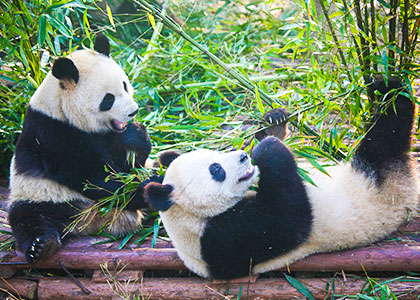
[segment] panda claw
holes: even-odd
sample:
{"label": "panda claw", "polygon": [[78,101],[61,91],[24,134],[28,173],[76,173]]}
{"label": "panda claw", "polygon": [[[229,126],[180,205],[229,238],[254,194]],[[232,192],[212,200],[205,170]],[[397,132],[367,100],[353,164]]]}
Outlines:
{"label": "panda claw", "polygon": [[273,122],[271,115],[269,118],[269,123],[272,124]]}
{"label": "panda claw", "polygon": [[56,236],[52,235],[47,235],[35,238],[31,244],[30,244],[25,252],[25,256],[29,264],[32,264],[38,261],[38,259],[42,259],[50,257],[53,254],[61,247],[61,243],[60,239]]}

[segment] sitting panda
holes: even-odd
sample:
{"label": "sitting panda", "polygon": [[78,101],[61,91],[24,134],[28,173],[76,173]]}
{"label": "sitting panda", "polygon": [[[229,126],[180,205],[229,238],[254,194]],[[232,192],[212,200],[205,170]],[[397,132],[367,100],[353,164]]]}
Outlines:
{"label": "sitting panda", "polygon": [[[133,89],[125,73],[109,55],[109,43],[105,35],[97,35],[94,50],[79,50],[64,58],[59,58],[55,61],[51,70],[30,100],[23,126],[11,164],[10,173],[9,221],[19,249],[24,253],[29,264],[52,255],[60,248],[65,228],[85,209],[89,208],[99,199],[121,192],[123,183],[106,179],[109,174],[104,167],[115,172],[129,172],[131,167],[127,160],[127,151],[133,151],[136,157],[135,161],[136,167],[143,166],[151,150],[151,142],[144,126],[128,122],[136,116],[139,107],[133,99]],[[109,227],[105,226],[105,231],[115,235],[135,230],[140,223],[141,215],[137,210],[146,206],[143,197],[143,188],[139,187],[122,213],[110,213],[101,218],[98,209],[93,209],[86,219],[85,224],[80,223],[78,228],[87,227],[82,231],[75,229],[73,233],[81,233],[86,234],[98,231],[103,225],[113,219]],[[85,189],[86,183],[97,188]]]}
{"label": "sitting panda", "polygon": [[[146,185],[145,192],[146,201],[160,212],[161,219],[180,257],[189,269],[203,277],[226,280],[256,274],[283,267],[313,253],[324,252],[365,245],[383,238],[395,230],[408,216],[408,211],[416,209],[418,204],[418,178],[409,153],[414,111],[414,104],[402,92],[402,86],[397,79],[390,79],[387,86],[380,77],[369,87],[382,93],[383,114],[378,113],[371,128],[360,143],[350,163],[341,164],[327,169],[329,176],[318,172],[311,175],[316,186],[304,182],[300,176],[292,152],[276,137],[266,137],[253,149],[252,158],[257,167],[251,165],[251,160],[244,151],[222,153],[206,150],[199,150],[181,155],[173,160],[166,172],[163,184],[153,182]],[[248,191],[256,180],[259,172],[259,182],[257,192]],[[395,98],[395,105],[384,106],[391,98]]]}

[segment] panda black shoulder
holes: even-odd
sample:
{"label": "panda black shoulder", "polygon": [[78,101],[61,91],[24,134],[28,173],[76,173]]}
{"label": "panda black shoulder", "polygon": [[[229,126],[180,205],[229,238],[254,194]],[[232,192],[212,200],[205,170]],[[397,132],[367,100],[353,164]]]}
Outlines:
{"label": "panda black shoulder", "polygon": [[[36,110],[29,106],[27,112],[24,123],[24,129],[17,142],[15,156],[15,167],[17,173],[32,176],[42,176],[65,185],[71,188],[79,190],[85,179],[86,174],[103,170],[104,166],[105,158],[112,159],[116,159],[120,158],[121,161],[125,159],[125,150],[121,148],[121,144],[118,135],[113,133],[102,134],[85,132],[69,124],[52,118],[41,112]],[[113,153],[116,157],[111,157]]]}

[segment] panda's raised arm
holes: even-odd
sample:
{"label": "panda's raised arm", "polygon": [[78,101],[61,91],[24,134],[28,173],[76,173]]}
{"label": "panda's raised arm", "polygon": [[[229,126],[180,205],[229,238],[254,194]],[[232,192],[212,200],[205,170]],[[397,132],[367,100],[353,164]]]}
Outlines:
{"label": "panda's raised arm", "polygon": [[260,181],[259,179],[257,198],[260,201],[280,201],[277,199],[283,199],[289,201],[290,197],[298,199],[307,199],[302,180],[297,170],[297,166],[294,159],[293,155],[287,147],[278,139],[274,137],[267,137],[254,148],[252,155],[254,162],[258,167],[260,171]]}

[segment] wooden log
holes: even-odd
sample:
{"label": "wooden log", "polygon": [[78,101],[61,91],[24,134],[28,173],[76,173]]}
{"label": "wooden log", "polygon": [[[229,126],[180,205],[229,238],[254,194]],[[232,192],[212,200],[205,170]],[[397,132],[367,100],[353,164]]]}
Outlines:
{"label": "wooden log", "polygon": [[[9,195],[9,190],[6,188],[0,186],[0,200],[2,200],[2,202],[6,202],[3,200],[7,200]],[[6,207],[3,205],[1,205],[1,207]]]}
{"label": "wooden log", "polygon": [[1,290],[16,296],[20,298],[19,299],[23,298],[28,299],[35,299],[37,295],[37,282],[21,279],[14,278],[10,279],[5,279],[1,278],[0,283],[0,290]]}
{"label": "wooden log", "polygon": [[[100,265],[107,265],[109,269],[119,268],[123,267],[127,270],[155,270],[159,269],[176,270],[184,270],[186,268],[181,260],[178,256],[174,248],[159,249],[149,248],[141,248],[133,250],[101,251],[88,251],[72,249],[68,250],[64,249],[59,251],[54,256],[39,263],[32,265],[31,268],[46,269],[60,269],[59,260],[69,269],[91,269],[95,270],[100,269]],[[25,262],[23,254],[19,252],[14,251],[10,253],[11,257],[9,262]],[[17,268],[27,268],[29,265],[16,265]]]}
{"label": "wooden log", "polygon": [[[7,266],[0,266],[0,278],[5,279],[7,279],[11,277],[16,274],[17,270],[13,266],[9,266],[5,265]],[[5,251],[1,252],[0,253],[0,262],[5,262],[10,261],[10,253]]]}
{"label": "wooden log", "polygon": [[[395,242],[387,242],[376,245],[343,251],[313,255],[291,264],[288,268],[292,271],[319,272],[352,271],[409,271],[416,272],[420,271],[420,242],[412,242],[408,244],[404,244]],[[58,262],[62,261],[67,268],[74,269],[100,269],[100,265],[107,264],[108,268],[112,270],[117,267],[123,267],[127,270],[185,270],[186,268],[178,256],[174,248],[164,248],[160,249],[148,248],[141,248],[133,250],[101,251],[87,251],[72,249],[68,250],[64,249],[59,251],[56,255],[40,263],[33,265],[34,268],[46,269],[60,269]],[[25,261],[22,253],[10,252],[10,257],[8,261],[13,262]],[[16,268],[27,268],[27,265],[17,265]],[[283,268],[282,271],[288,270]]]}
{"label": "wooden log", "polygon": [[380,243],[376,245],[329,253],[322,253],[309,256],[296,262],[289,267],[291,271],[332,272],[343,270],[346,271],[367,271],[371,272],[376,271],[409,271],[413,270],[420,271],[420,243],[416,242],[406,244],[395,242],[389,242],[385,243]]}
{"label": "wooden log", "polygon": [[108,270],[109,272],[105,273],[101,270],[95,270],[92,277],[92,282],[95,283],[106,283],[113,280],[129,282],[140,282],[143,278],[144,271],[140,270],[124,270],[120,271],[116,270],[115,272],[112,270]]}
{"label": "wooden log", "polygon": [[398,231],[401,232],[419,232],[420,230],[420,217],[415,217],[411,218],[410,222],[404,224],[399,227]]}
{"label": "wooden log", "polygon": [[[38,287],[38,296],[40,300],[61,299],[76,300],[87,299],[114,299],[123,294],[127,299],[133,295],[142,296],[146,299],[221,299],[229,297],[236,298],[240,292],[244,299],[304,299],[305,297],[284,279],[260,279],[250,285],[225,283],[216,284],[210,281],[194,278],[144,278],[142,282],[125,285],[118,284],[94,283],[86,279],[81,280],[82,284],[91,291],[90,295],[85,294],[70,279],[62,279],[40,279]],[[420,294],[418,279],[395,281],[386,284],[394,294],[401,294],[398,299],[413,299]],[[327,288],[327,284],[332,279],[326,278],[316,279],[298,279],[301,283],[307,287],[317,299],[323,299],[333,293],[331,287]],[[365,280],[350,278],[345,281],[335,278],[335,296],[356,294],[362,291]]]}

